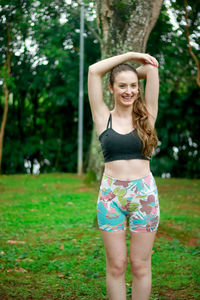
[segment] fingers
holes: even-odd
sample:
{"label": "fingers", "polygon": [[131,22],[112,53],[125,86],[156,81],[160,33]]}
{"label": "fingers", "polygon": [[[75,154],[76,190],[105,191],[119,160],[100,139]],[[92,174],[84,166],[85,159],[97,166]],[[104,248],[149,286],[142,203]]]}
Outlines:
{"label": "fingers", "polygon": [[155,60],[157,59],[152,56],[148,54],[146,54],[145,64],[146,62],[146,64],[150,64],[156,67],[159,67],[159,64],[157,60]]}

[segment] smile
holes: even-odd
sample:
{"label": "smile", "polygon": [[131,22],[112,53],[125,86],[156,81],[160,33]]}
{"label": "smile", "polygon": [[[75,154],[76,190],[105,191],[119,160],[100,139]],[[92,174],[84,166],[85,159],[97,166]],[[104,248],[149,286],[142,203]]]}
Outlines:
{"label": "smile", "polygon": [[122,99],[126,101],[132,101],[133,99],[133,97],[131,96],[122,96]]}

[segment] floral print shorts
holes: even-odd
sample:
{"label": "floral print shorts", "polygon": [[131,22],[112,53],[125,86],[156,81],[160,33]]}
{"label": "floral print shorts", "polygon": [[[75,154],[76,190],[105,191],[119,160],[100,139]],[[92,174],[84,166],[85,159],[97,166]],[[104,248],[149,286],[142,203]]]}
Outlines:
{"label": "floral print shorts", "polygon": [[126,230],[127,214],[129,217],[129,229],[133,232],[149,232],[156,231],[158,227],[160,217],[160,213],[157,186],[153,175],[150,171],[150,174],[141,178],[133,180],[119,180],[104,174],[102,178],[99,193],[97,204],[97,216],[99,229],[110,231]]}

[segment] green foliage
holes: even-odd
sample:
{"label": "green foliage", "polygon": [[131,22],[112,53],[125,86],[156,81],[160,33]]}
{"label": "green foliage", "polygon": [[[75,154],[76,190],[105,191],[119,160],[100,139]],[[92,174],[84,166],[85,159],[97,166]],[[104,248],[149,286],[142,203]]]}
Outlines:
{"label": "green foliage", "polygon": [[[36,2],[30,2],[29,12],[22,10],[22,17],[28,19],[26,30],[21,23],[12,28],[12,42],[13,44],[19,35],[21,38],[13,49],[12,62],[12,76],[15,85],[11,89],[13,96],[13,103],[10,103],[4,142],[3,161],[3,173],[22,173],[26,171],[24,165],[25,159],[31,163],[30,171],[33,171],[34,162],[40,163],[40,172],[63,171],[76,171],[77,149],[77,131],[79,75],[79,17],[80,13],[79,6],[67,5],[62,1]],[[89,50],[85,54],[85,65],[84,82],[87,83],[87,68],[99,55],[99,45],[86,25],[85,48]],[[85,114],[84,123],[84,160],[87,155],[92,126],[89,104],[87,98],[87,84],[84,88],[84,110]],[[24,46],[25,39],[29,39],[32,45],[37,45],[37,51],[31,51],[25,46],[23,51],[20,55],[15,52]],[[2,11],[2,16],[9,14],[6,5]],[[67,18],[66,22],[59,21],[62,14]],[[22,20],[13,15],[13,23]],[[4,48],[6,43],[6,33],[2,31],[5,35]],[[95,21],[85,21],[92,25]],[[89,16],[89,7],[86,15]]]}
{"label": "green foliage", "polygon": [[4,82],[7,86],[8,89],[11,90],[15,88],[14,78],[7,75],[8,72],[6,67],[4,64],[0,70],[0,78],[3,78]]}
{"label": "green foliage", "polygon": [[[156,126],[157,133],[161,144],[155,157],[152,161],[152,169],[160,176],[162,171],[169,173],[174,177],[198,178],[200,170],[200,152],[198,151],[199,139],[199,131],[198,127],[199,119],[198,112],[200,108],[200,90],[196,83],[195,78],[196,70],[194,62],[189,53],[187,46],[184,18],[183,2],[179,3],[171,1],[171,9],[173,9],[174,15],[177,16],[178,28],[174,29],[169,17],[168,10],[165,5],[162,6],[161,13],[156,25],[149,38],[146,52],[156,57],[159,62],[160,87],[159,106],[159,111]],[[192,36],[192,41],[198,43],[199,37],[197,26],[199,22],[197,5],[189,1],[188,3],[191,7],[189,16],[191,24],[190,28],[190,32]],[[179,150],[177,154],[174,153],[174,147]],[[193,53],[198,53],[194,46]]]}

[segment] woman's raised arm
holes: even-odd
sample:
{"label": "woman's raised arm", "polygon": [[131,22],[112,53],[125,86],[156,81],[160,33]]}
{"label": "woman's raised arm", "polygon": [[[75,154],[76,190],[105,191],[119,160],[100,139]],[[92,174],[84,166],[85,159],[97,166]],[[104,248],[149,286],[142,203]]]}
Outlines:
{"label": "woman's raised arm", "polygon": [[158,106],[159,86],[159,75],[158,68],[152,65],[148,64],[144,65],[143,65],[136,69],[137,70],[139,79],[146,79],[145,94],[145,102],[147,109],[149,113],[149,120],[152,126],[154,127],[156,120],[158,112]]}
{"label": "woman's raised arm", "polygon": [[99,134],[105,129],[105,125],[108,119],[109,115],[109,110],[103,99],[103,95],[101,78],[115,66],[117,65],[125,62],[132,59],[133,55],[131,52],[127,53],[108,58],[100,61],[94,64],[89,67],[88,78],[88,92],[90,104],[92,115],[93,120],[96,126],[97,132]]}
{"label": "woman's raised arm", "polygon": [[109,110],[103,99],[102,85],[101,80],[102,76],[108,72],[114,67],[122,63],[133,60],[143,64],[151,64],[157,66],[159,65],[156,59],[148,54],[143,53],[131,52],[127,52],[127,53],[115,56],[105,59],[93,64],[89,67],[88,76],[88,92],[91,109],[92,113],[92,117],[97,129],[98,134],[104,130],[104,128],[109,116]]}

